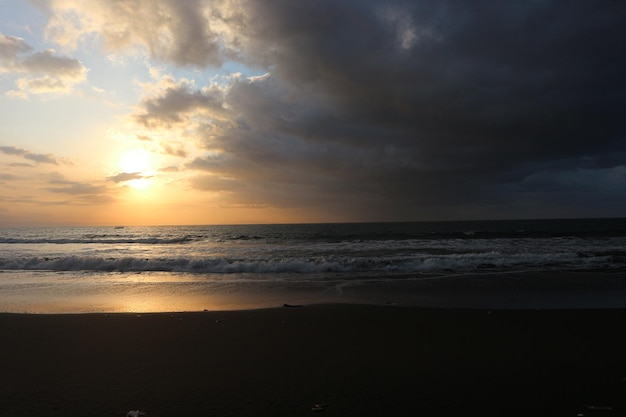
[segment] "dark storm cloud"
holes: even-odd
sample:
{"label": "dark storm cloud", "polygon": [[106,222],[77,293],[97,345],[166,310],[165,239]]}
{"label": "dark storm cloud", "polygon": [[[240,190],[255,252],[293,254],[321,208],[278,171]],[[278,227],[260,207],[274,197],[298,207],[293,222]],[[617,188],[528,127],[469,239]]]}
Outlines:
{"label": "dark storm cloud", "polygon": [[[286,115],[284,107],[294,108],[284,98],[273,104],[266,94],[255,94],[271,106],[264,111],[272,125],[268,132],[280,131],[292,137],[282,141],[282,154],[270,145],[264,149],[292,167],[317,175],[319,182],[307,181],[318,193],[352,196],[345,203],[380,202],[378,209],[407,217],[414,213],[434,216],[439,207],[460,206],[473,203],[498,206],[513,198],[501,189],[514,188],[529,176],[556,166],[565,177],[573,172],[594,182],[603,170],[626,164],[624,123],[626,59],[619,52],[626,44],[626,7],[612,2],[537,2],[526,4],[495,2],[331,2],[284,2],[254,3],[255,35],[249,44],[251,58],[271,65],[273,77],[299,91],[296,106],[305,107]],[[577,190],[568,182],[557,182],[562,192],[576,195]],[[313,91],[325,99],[306,109]],[[606,186],[615,193],[624,183],[606,180]],[[249,99],[235,108],[244,110],[251,106]],[[243,145],[234,154],[241,155]],[[580,174],[582,166],[590,170]]]}
{"label": "dark storm cloud", "polygon": [[192,181],[192,185],[195,189],[208,191],[223,192],[235,191],[240,189],[245,186],[236,180],[228,178],[221,178],[216,176],[210,175],[202,175],[200,176],[196,176]]}
{"label": "dark storm cloud", "polygon": [[[614,196],[612,206],[579,207],[583,215],[614,215],[623,202],[626,131],[623,116],[626,106],[626,59],[621,52],[626,46],[626,5],[605,1],[538,2],[308,1],[241,2],[237,16],[225,21],[241,60],[269,72],[265,77],[234,79],[226,89],[201,90],[182,83],[144,101],[144,111],[136,120],[147,126],[169,126],[189,120],[191,114],[204,115],[208,122],[195,131],[212,157],[193,160],[186,168],[210,172],[191,181],[197,189],[230,189],[234,203],[310,206],[329,212],[350,213],[354,219],[521,216],[531,213],[524,199],[533,198],[533,215],[558,215],[559,205]],[[219,178],[231,178],[246,187],[222,187]]]}

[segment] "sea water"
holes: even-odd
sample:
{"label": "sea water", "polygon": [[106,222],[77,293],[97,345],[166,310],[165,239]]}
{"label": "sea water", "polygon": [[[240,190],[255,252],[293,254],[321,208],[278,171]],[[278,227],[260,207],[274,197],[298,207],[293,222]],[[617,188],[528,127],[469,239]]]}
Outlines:
{"label": "sea water", "polygon": [[539,308],[626,307],[626,219],[588,219],[584,220],[553,220],[267,225],[201,226],[7,228],[0,229],[0,312],[130,312],[207,310],[253,308],[324,302],[349,302],[454,307]]}

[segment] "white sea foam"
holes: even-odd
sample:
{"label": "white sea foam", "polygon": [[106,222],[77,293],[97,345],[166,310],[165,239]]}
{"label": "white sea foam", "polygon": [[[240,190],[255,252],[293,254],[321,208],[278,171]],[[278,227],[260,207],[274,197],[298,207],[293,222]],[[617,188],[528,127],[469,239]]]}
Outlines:
{"label": "white sea foam", "polygon": [[527,253],[505,254],[495,251],[490,252],[441,254],[393,254],[385,256],[353,256],[321,255],[304,257],[296,256],[259,256],[258,253],[246,258],[221,257],[217,256],[205,257],[145,257],[129,256],[109,257],[87,256],[30,256],[0,259],[0,270],[98,271],[120,272],[161,271],[195,273],[296,273],[371,272],[404,273],[430,271],[477,271],[491,269],[514,268],[553,268],[572,269],[610,267],[613,257],[608,255],[590,256],[581,256],[576,253]]}

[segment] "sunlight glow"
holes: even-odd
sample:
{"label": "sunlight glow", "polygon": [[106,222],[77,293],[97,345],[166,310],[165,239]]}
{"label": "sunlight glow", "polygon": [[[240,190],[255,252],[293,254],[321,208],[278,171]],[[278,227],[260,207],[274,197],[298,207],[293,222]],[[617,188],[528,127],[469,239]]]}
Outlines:
{"label": "sunlight glow", "polygon": [[148,151],[142,150],[134,150],[127,153],[122,156],[119,161],[119,166],[123,172],[134,173],[142,173],[150,169],[150,155]]}
{"label": "sunlight glow", "polygon": [[146,187],[151,183],[151,179],[147,178],[140,178],[142,179],[137,179],[128,181],[126,184],[132,188],[137,189],[142,189]]}
{"label": "sunlight glow", "polygon": [[152,181],[151,179],[154,174],[153,165],[154,162],[150,153],[146,150],[138,149],[123,154],[118,163],[122,172],[132,175],[137,175],[138,178],[129,180],[124,184],[136,189],[142,189],[149,185]]}

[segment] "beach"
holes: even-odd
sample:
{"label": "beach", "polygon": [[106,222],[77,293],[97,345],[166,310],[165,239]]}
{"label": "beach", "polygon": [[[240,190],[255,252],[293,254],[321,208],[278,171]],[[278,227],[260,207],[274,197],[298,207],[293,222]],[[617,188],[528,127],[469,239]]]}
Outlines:
{"label": "beach", "polygon": [[307,416],[318,413],[329,416],[498,415],[594,416],[624,414],[626,402],[626,343],[623,333],[626,323],[626,311],[618,309],[554,310],[525,310],[445,309],[365,305],[335,304],[236,311],[207,311],[180,313],[50,314],[0,314],[0,416],[125,416],[129,410],[140,410],[151,416]]}

